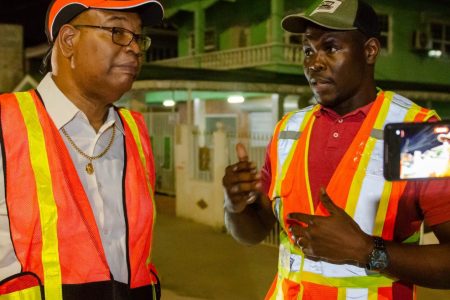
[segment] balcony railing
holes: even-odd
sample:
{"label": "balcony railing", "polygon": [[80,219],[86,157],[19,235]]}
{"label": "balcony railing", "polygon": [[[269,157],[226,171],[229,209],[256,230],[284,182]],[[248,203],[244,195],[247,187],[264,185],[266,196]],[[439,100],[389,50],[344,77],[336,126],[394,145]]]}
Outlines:
{"label": "balcony railing", "polygon": [[160,60],[151,62],[151,64],[173,67],[198,68],[224,70],[236,69],[252,67],[258,67],[275,64],[301,65],[303,58],[303,52],[299,46],[280,44],[266,44],[256,46],[219,51],[206,53],[198,55],[189,56]]}

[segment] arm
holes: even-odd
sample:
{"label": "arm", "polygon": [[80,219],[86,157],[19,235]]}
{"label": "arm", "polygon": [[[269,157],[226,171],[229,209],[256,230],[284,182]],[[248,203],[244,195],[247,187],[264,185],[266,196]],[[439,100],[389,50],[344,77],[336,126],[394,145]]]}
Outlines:
{"label": "arm", "polygon": [[236,147],[239,162],[226,168],[223,180],[223,185],[225,189],[225,223],[228,230],[235,239],[244,244],[256,244],[262,241],[268,234],[272,228],[275,222],[275,218],[272,212],[270,201],[262,190],[261,176],[258,173],[254,164],[248,160],[247,152],[242,144],[238,144]]}
{"label": "arm", "polygon": [[[293,222],[290,228],[293,238],[298,246],[302,248],[306,256],[327,261],[338,264],[346,263],[364,267],[368,262],[369,255],[375,246],[372,237],[362,231],[356,222],[342,209],[336,206],[323,190],[320,198],[322,203],[329,212],[329,216],[316,216],[298,213],[289,214],[289,218]],[[447,276],[450,272],[450,221],[431,227],[442,244],[436,245],[410,245],[393,242],[386,242],[386,247],[389,259],[389,265],[381,273],[409,282],[431,288],[450,288],[450,281]]]}
{"label": "arm", "polygon": [[382,272],[415,284],[431,288],[450,289],[450,222],[432,226],[433,231],[439,240],[441,244],[433,245],[408,245],[390,242],[387,243],[387,249],[390,259],[390,263],[387,269]]}

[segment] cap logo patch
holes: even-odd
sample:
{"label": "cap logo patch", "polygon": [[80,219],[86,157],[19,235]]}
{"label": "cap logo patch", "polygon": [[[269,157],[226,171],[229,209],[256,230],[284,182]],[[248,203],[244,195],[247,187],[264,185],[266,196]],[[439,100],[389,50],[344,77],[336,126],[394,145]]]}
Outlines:
{"label": "cap logo patch", "polygon": [[336,0],[325,0],[309,15],[311,16],[317,13],[329,13],[331,14],[335,12],[338,7],[342,4],[342,1]]}

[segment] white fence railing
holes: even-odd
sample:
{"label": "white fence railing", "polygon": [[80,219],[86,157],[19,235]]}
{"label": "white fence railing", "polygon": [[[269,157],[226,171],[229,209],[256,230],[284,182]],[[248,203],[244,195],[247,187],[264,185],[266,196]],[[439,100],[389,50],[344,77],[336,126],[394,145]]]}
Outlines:
{"label": "white fence railing", "polygon": [[[276,63],[300,65],[303,59],[303,53],[299,46],[272,43],[242,48],[211,52],[202,54],[155,61],[150,63],[151,64],[174,67],[195,68],[215,69],[219,70],[244,68],[262,66]],[[279,52],[281,57],[276,58],[275,54]]]}
{"label": "white fence railing", "polygon": [[[177,198],[184,201],[192,203],[202,198],[211,208],[218,197],[214,198],[213,194],[221,195],[219,197],[223,197],[222,179],[226,165],[237,163],[235,145],[239,142],[246,146],[250,160],[254,162],[260,171],[265,161],[267,145],[270,140],[272,133],[252,133],[244,137],[237,137],[231,134],[227,134],[221,129],[213,133],[200,132],[195,128],[190,127],[190,131],[187,126],[188,132],[186,138],[192,142],[185,142],[185,148],[183,145],[177,153],[182,156],[186,155],[185,163],[179,162],[179,166],[188,165],[188,178],[179,173],[180,176],[189,182],[184,182],[177,180],[179,187],[177,194]],[[277,223],[263,243],[272,246],[278,246],[279,242],[279,227]],[[196,208],[191,204],[179,202],[178,207],[180,214],[190,216],[195,215],[191,212]],[[202,222],[211,223],[217,223],[217,220],[210,220],[205,211],[198,214],[205,214],[201,219]],[[220,138],[217,133],[221,133]],[[219,219],[224,219],[222,215]],[[214,165],[220,162],[220,165]],[[177,168],[181,170],[185,168]]]}

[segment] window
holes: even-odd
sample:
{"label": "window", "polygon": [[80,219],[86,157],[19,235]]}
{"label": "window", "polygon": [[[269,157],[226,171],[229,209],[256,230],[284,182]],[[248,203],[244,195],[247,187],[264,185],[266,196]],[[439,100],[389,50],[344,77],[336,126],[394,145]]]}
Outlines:
{"label": "window", "polygon": [[442,55],[449,55],[450,53],[450,23],[446,23],[435,21],[434,21],[430,23],[431,43],[433,51],[434,50],[440,50],[442,53]]}
{"label": "window", "polygon": [[240,28],[239,33],[238,47],[241,48],[246,47],[250,45],[250,29],[248,28]]}
{"label": "window", "polygon": [[292,46],[296,46],[301,47],[302,45],[303,34],[298,34],[287,32],[285,32],[285,43]]}
{"label": "window", "polygon": [[[204,34],[204,47],[203,51],[206,52],[210,52],[215,51],[217,47],[216,44],[216,31],[213,29],[205,29]],[[192,55],[196,54],[195,51],[195,37],[194,33],[191,33],[189,37],[189,44],[190,54]]]}
{"label": "window", "polygon": [[244,48],[249,46],[250,44],[250,29],[251,28],[240,25],[238,26],[234,26],[229,28],[227,34],[228,38],[228,42],[229,48]]}
{"label": "window", "polygon": [[390,20],[389,15],[385,14],[378,13],[378,17],[380,30],[380,38],[379,38],[382,50],[389,52],[390,50],[390,31],[391,33],[390,26]]}

